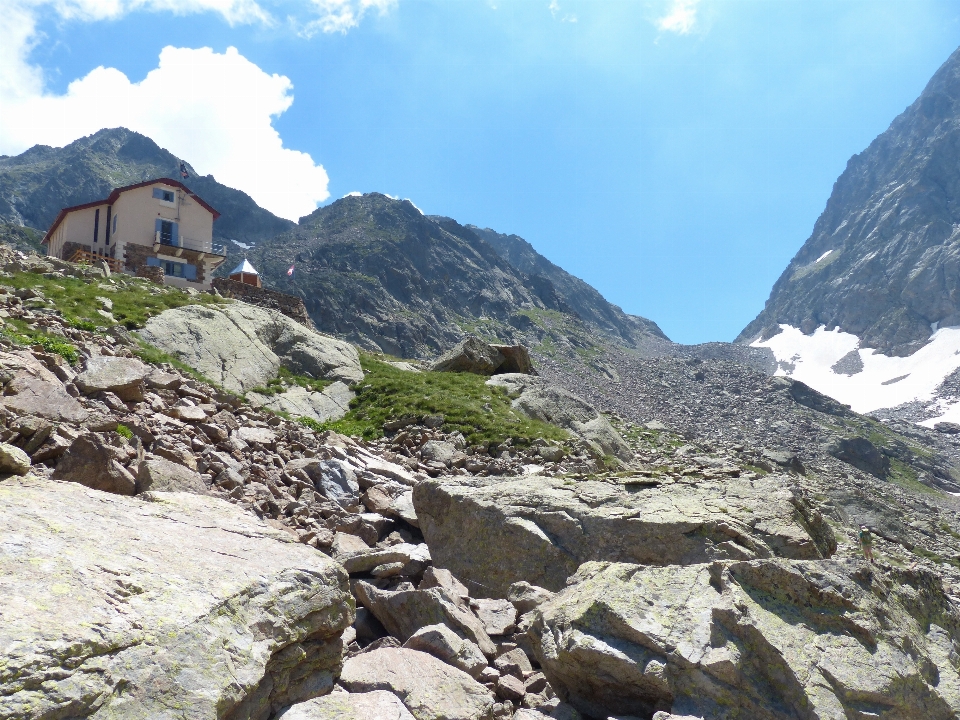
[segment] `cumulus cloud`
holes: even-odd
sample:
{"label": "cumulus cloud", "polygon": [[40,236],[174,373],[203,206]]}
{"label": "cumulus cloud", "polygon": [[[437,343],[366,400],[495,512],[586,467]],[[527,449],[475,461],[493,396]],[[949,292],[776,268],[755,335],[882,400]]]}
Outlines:
{"label": "cumulus cloud", "polygon": [[657,19],[657,27],[662,31],[680,34],[687,34],[692,31],[696,23],[698,7],[700,0],[672,0],[666,14]]}
{"label": "cumulus cloud", "polygon": [[[99,67],[70,83],[64,95],[48,93],[42,69],[28,61],[32,48],[43,39],[37,31],[38,16],[51,13],[63,20],[87,22],[115,19],[134,11],[168,12],[180,15],[204,12],[218,13],[228,24],[255,23],[274,26],[278,21],[256,0],[6,0],[0,37],[0,154],[17,154],[36,144],[61,146],[106,127],[123,126],[149,136],[163,147],[190,162],[197,170],[250,194],[260,205],[281,216],[294,219],[308,213],[329,196],[327,173],[308,154],[285,147],[272,122],[293,104],[293,87],[289,78],[265,72],[232,47],[222,54],[207,48],[194,49],[167,47],[161,51],[158,66],[137,82],[115,68]],[[387,12],[398,0],[312,0],[301,7],[307,14],[296,23],[310,32],[344,32],[357,25],[368,11]]]}

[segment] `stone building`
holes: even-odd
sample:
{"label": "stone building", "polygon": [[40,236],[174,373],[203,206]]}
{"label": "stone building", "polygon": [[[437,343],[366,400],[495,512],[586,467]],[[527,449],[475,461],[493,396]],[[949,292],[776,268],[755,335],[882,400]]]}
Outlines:
{"label": "stone building", "polygon": [[217,211],[178,180],[159,178],[115,189],[106,199],[62,209],[42,241],[47,248],[47,254],[64,260],[89,263],[105,261],[113,271],[138,274],[138,269],[156,267],[163,271],[164,282],[181,288],[210,289],[213,271],[225,260],[226,251],[223,245],[213,242],[213,222],[220,216]]}

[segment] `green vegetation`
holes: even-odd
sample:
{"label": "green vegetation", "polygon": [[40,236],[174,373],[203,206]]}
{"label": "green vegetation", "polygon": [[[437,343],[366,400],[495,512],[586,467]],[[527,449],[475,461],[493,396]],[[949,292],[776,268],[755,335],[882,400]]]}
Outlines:
{"label": "green vegetation", "polygon": [[192,294],[170,286],[159,286],[143,279],[125,277],[116,279],[49,278],[33,273],[22,272],[4,280],[5,284],[16,289],[28,288],[39,292],[45,301],[29,300],[24,302],[54,306],[70,324],[87,329],[114,324],[100,312],[103,308],[102,302],[96,298],[108,298],[112,303],[112,314],[116,321],[130,329],[142,327],[149,318],[166,310],[190,304],[217,304],[223,302],[221,298],[207,294]]}
{"label": "green vegetation", "polygon": [[[499,443],[511,437],[517,446],[538,438],[557,440],[567,439],[568,434],[558,427],[527,418],[510,408],[510,399],[503,389],[484,385],[487,378],[467,373],[409,372],[394,367],[369,354],[361,353],[361,363],[366,373],[363,383],[355,389],[357,396],[351,403],[351,409],[343,419],[318,425],[319,429],[332,429],[347,435],[357,435],[367,439],[381,437],[384,422],[406,416],[441,415],[445,417],[444,432],[462,432],[470,444]],[[302,420],[309,428],[314,426]]]}
{"label": "green vegetation", "polygon": [[118,424],[116,432],[126,439],[129,440],[133,438],[133,434],[130,428],[122,424]]}
{"label": "green vegetation", "polygon": [[940,491],[924,484],[919,481],[917,472],[910,466],[896,458],[890,458],[890,480],[902,487],[921,493],[926,494],[943,495]]}
{"label": "green vegetation", "polygon": [[17,344],[28,346],[40,345],[45,352],[57,354],[61,356],[71,364],[77,363],[79,356],[77,348],[61,336],[50,335],[31,327],[25,322],[14,318],[6,321],[2,329],[2,334]]}
{"label": "green vegetation", "polygon": [[255,387],[250,391],[267,396],[280,394],[287,391],[290,387],[299,385],[309,391],[320,392],[334,381],[313,378],[301,375],[294,374],[285,368],[281,367],[277,378],[272,379],[264,386]]}
{"label": "green vegetation", "polygon": [[198,380],[214,387],[218,387],[218,385],[174,356],[166,353],[138,338],[137,338],[138,348],[133,351],[136,356],[146,363],[157,365],[168,364]]}

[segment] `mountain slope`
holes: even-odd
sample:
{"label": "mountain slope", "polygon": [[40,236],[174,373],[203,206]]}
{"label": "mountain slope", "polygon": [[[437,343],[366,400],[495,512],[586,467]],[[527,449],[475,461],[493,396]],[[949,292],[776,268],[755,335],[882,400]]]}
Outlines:
{"label": "mountain slope", "polygon": [[563,298],[566,304],[584,320],[593,324],[610,335],[618,335],[628,344],[634,344],[639,337],[651,335],[667,338],[655,323],[645,318],[626,314],[617,306],[610,303],[594,288],[582,280],[570,274],[535,251],[531,244],[519,236],[502,234],[488,228],[482,229],[472,225],[465,226],[473,231],[496,249],[498,253],[517,269],[526,274],[535,282],[542,278],[548,279]]}
{"label": "mountain slope", "polygon": [[[113,188],[159,177],[179,178],[179,159],[147,137],[123,128],[105,129],[60,148],[37,145],[16,157],[0,156],[0,222],[46,231],[62,207],[93,201],[107,196]],[[211,175],[199,177],[188,163],[189,178],[184,182],[220,212],[222,217],[214,224],[214,237],[247,243],[258,242],[290,228],[295,224],[260,207],[246,194],[217,182]]]}
{"label": "mountain slope", "polygon": [[[545,274],[530,275],[517,268],[474,230],[448,218],[426,217],[412,203],[373,193],[358,197],[346,197],[301,219],[299,226],[244,253],[260,271],[267,285],[302,297],[317,327],[367,347],[406,357],[430,355],[451,346],[467,331],[502,339],[528,339],[525,334],[534,333],[541,342],[549,334],[552,342],[571,344],[587,351],[598,339],[637,342],[645,339],[669,343],[652,321],[621,321],[628,332],[618,332],[611,338],[588,317],[604,311],[592,309],[586,318],[576,308],[590,309],[588,301],[568,295]],[[595,291],[553,265],[555,275],[562,275],[593,292],[595,307],[613,308]],[[289,266],[297,264],[293,278],[286,276]]]}
{"label": "mountain slope", "polygon": [[737,341],[750,343],[762,333],[769,337],[779,324],[788,324],[809,334],[821,325],[860,337],[862,347],[875,348],[887,354],[908,355],[923,345],[938,327],[960,325],[960,49],[937,71],[919,98],[861,153],[850,159],[812,233],[776,283],[762,313],[742,331]]}

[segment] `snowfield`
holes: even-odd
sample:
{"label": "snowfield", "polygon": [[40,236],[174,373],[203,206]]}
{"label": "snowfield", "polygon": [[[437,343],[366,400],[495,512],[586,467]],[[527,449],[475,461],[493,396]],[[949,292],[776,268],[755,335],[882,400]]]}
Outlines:
{"label": "snowfield", "polygon": [[[921,425],[932,427],[938,421],[960,422],[960,403],[948,403],[935,397],[935,391],[948,374],[960,367],[960,327],[938,328],[924,347],[909,357],[890,357],[871,349],[860,349],[858,336],[836,330],[828,331],[822,326],[811,335],[805,335],[797,328],[783,324],[780,333],[766,341],[755,341],[751,346],[771,348],[779,365],[776,374],[794,378],[835,399],[850,406],[859,413],[867,413],[882,408],[890,408],[909,401],[937,402],[935,409],[941,416],[924,420]],[[843,357],[845,362],[836,370],[832,369]],[[850,353],[858,355],[863,369],[857,368],[856,356]]]}

